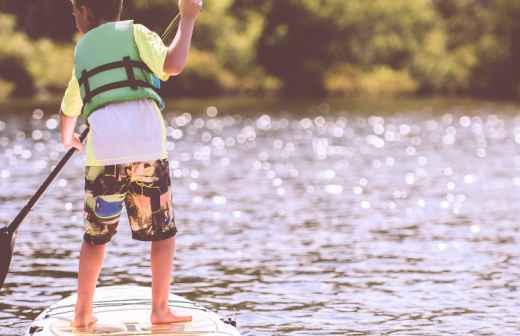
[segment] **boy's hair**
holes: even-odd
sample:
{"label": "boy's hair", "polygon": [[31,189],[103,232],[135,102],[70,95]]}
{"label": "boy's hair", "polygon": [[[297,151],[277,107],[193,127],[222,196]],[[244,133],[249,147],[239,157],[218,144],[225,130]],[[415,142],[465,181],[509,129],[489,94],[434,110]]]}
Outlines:
{"label": "boy's hair", "polygon": [[109,21],[119,19],[121,15],[123,7],[123,0],[73,0],[76,6],[85,6],[91,10],[93,14],[96,21],[100,21],[105,20]]}

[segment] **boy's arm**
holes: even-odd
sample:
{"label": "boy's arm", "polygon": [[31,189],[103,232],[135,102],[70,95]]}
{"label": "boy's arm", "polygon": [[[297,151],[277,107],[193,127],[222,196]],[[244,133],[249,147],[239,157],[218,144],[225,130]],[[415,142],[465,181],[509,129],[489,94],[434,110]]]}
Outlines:
{"label": "boy's arm", "polygon": [[176,75],[182,72],[186,64],[196,19],[200,13],[202,6],[202,0],[179,0],[179,6],[181,17],[178,29],[175,37],[168,49],[164,64],[164,72],[165,72],[171,75]]}
{"label": "boy's arm", "polygon": [[73,147],[80,151],[83,149],[83,145],[79,139],[78,134],[74,132],[76,124],[78,117],[67,117],[61,110],[60,115],[60,123],[61,141],[63,145],[67,148]]}
{"label": "boy's arm", "polygon": [[73,147],[81,151],[83,147],[78,135],[74,131],[78,117],[81,113],[81,109],[83,104],[80,94],[79,84],[76,78],[74,70],[73,69],[72,75],[64,95],[61,105],[61,110],[59,115],[60,125],[61,141],[66,148]]}

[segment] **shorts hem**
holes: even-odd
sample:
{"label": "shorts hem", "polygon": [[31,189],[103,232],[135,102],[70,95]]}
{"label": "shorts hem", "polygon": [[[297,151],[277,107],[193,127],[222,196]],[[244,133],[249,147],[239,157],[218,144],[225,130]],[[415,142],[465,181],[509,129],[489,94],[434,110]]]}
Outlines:
{"label": "shorts hem", "polygon": [[172,238],[172,237],[176,236],[177,232],[177,228],[174,228],[170,230],[165,232],[158,233],[151,237],[150,236],[142,235],[138,234],[140,233],[132,232],[132,238],[133,240],[142,241],[160,241]]}
{"label": "shorts hem", "polygon": [[112,236],[108,237],[96,237],[89,235],[86,232],[83,237],[83,241],[93,246],[102,245],[104,245],[111,241]]}

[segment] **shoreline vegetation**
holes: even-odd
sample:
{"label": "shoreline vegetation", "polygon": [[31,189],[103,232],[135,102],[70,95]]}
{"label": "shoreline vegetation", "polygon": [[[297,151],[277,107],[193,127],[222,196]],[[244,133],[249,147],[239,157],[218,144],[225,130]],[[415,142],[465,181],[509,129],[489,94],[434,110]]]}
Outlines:
{"label": "shoreline vegetation", "polygon": [[[162,92],[165,97],[263,96],[276,97],[323,97],[392,96],[396,97],[453,96],[493,99],[515,99],[520,97],[520,72],[513,70],[520,68],[520,2],[505,0],[372,0],[330,0],[323,3],[312,0],[221,0],[206,2],[205,13],[200,17],[188,65],[179,78],[163,83]],[[69,80],[72,67],[74,43],[79,37],[75,32],[68,2],[45,0],[34,2],[14,0],[0,0],[0,100],[7,103],[24,99],[47,101],[61,95]],[[161,31],[175,13],[176,7],[169,1],[127,0],[124,18],[132,18],[156,31]]]}
{"label": "shoreline vegetation", "polygon": [[[162,112],[166,116],[188,113],[195,117],[209,114],[210,109],[212,116],[240,115],[247,118],[256,118],[261,115],[273,113],[277,116],[297,115],[310,117],[346,114],[351,115],[376,115],[383,116],[406,111],[427,113],[433,116],[442,113],[464,113],[470,115],[486,110],[492,113],[509,113],[516,114],[520,113],[520,102],[513,100],[480,98],[468,96],[430,96],[410,95],[406,96],[376,95],[338,96],[318,98],[312,97],[259,96],[251,95],[223,95],[207,97],[186,97],[170,98],[166,100],[166,109]],[[0,102],[0,116],[8,116],[25,114],[30,115],[35,110],[42,110],[46,115],[58,114],[62,96],[54,96],[45,98],[34,99],[20,98],[11,99]]]}

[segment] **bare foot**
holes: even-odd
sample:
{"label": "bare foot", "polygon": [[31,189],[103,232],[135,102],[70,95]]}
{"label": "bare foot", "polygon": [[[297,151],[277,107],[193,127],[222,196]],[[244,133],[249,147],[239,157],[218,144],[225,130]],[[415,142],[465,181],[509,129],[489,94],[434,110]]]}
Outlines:
{"label": "bare foot", "polygon": [[151,323],[154,324],[162,324],[173,323],[188,322],[192,321],[192,316],[186,316],[176,315],[172,313],[170,309],[165,310],[167,311],[153,311],[151,315]]}
{"label": "bare foot", "polygon": [[97,321],[97,320],[94,316],[90,315],[86,316],[75,316],[74,320],[71,322],[71,326],[75,328],[88,328],[94,325]]}

